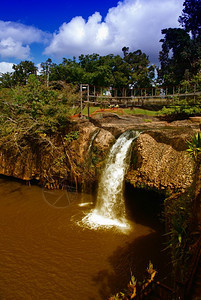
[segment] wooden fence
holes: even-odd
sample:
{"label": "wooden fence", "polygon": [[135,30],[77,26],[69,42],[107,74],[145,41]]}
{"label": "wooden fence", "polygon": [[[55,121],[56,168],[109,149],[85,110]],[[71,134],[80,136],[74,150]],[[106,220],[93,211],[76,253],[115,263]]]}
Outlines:
{"label": "wooden fence", "polygon": [[198,101],[201,94],[201,86],[194,85],[194,86],[165,87],[139,88],[123,88],[121,89],[109,87],[104,88],[102,87],[91,86],[87,84],[80,84],[80,92],[81,110],[83,103],[90,105],[101,105],[113,106],[117,105],[120,107],[124,107],[141,106],[153,104],[158,105],[168,105],[173,104],[180,99],[192,99],[195,105]]}

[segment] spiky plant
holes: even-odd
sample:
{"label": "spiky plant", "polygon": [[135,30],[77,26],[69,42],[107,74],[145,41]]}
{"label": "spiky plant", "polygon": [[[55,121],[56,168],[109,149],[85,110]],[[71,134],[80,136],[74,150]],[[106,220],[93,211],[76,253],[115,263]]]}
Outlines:
{"label": "spiky plant", "polygon": [[197,132],[194,136],[191,141],[187,141],[188,147],[187,151],[194,160],[197,161],[197,157],[199,152],[201,152],[201,132]]}

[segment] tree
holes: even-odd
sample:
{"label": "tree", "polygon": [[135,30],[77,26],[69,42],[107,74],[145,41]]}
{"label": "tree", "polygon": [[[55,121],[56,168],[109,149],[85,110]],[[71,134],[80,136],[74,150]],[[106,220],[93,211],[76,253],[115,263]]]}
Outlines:
{"label": "tree", "polygon": [[166,84],[179,84],[181,81],[190,79],[190,77],[194,76],[200,72],[201,68],[201,0],[185,0],[183,4],[184,8],[182,14],[179,18],[179,23],[182,25],[183,29],[179,28],[173,28],[163,29],[162,32],[165,36],[160,42],[162,42],[162,51],[160,51],[159,57],[161,64],[161,68],[159,71],[159,76],[162,81]]}
{"label": "tree", "polygon": [[64,58],[62,63],[58,65],[54,64],[49,65],[46,63],[41,64],[43,69],[42,72],[47,78],[47,70],[50,70],[49,79],[51,81],[56,81],[60,80],[65,82],[78,84],[83,83],[105,87],[113,86],[118,88],[125,88],[131,85],[139,87],[146,87],[151,85],[151,75],[154,71],[149,68],[149,61],[147,56],[140,50],[133,52],[129,52],[129,47],[125,47],[121,50],[125,53],[123,58],[119,55],[110,54],[105,56],[101,56],[95,53],[88,55],[80,55],[78,61],[74,56],[73,60]]}
{"label": "tree", "polygon": [[161,68],[159,73],[161,78],[163,78],[165,84],[172,85],[178,84],[184,79],[188,80],[189,78],[198,74],[201,68],[201,39],[192,39],[186,30],[179,28],[171,28],[167,29],[163,29],[162,32],[165,36],[160,42],[162,42],[162,51],[160,51],[159,57],[161,64]]}
{"label": "tree", "polygon": [[128,79],[128,84],[139,88],[150,87],[151,85],[151,80],[150,82],[151,77],[149,75],[149,65],[149,60],[146,54],[139,50],[140,49],[136,50],[137,51],[127,53],[124,57],[124,62],[125,62],[128,69],[127,73]]}
{"label": "tree", "polygon": [[27,82],[29,75],[33,74],[36,75],[37,71],[37,67],[35,67],[34,63],[30,61],[22,61],[17,65],[13,65],[14,72],[13,73],[13,77],[15,84],[25,85]]}
{"label": "tree", "polygon": [[184,4],[183,2],[184,10],[183,8],[182,14],[179,18],[179,22],[187,31],[192,33],[192,36],[194,40],[199,36],[201,35],[201,1],[199,0],[185,0]]}
{"label": "tree", "polygon": [[49,80],[51,69],[51,68],[53,65],[52,61],[49,57],[46,61],[46,62],[41,63],[41,73],[43,77],[44,77],[46,81],[46,85],[48,86],[49,84]]}
{"label": "tree", "polygon": [[164,80],[165,84],[171,85],[178,84],[183,78],[186,70],[189,70],[189,74],[193,72],[192,55],[192,43],[189,35],[184,29],[176,28],[171,28],[167,29],[163,29],[162,32],[165,36],[160,42],[162,42],[162,50],[160,53],[159,57],[161,64],[160,76],[162,76]]}
{"label": "tree", "polygon": [[12,88],[14,84],[13,74],[8,72],[6,73],[1,74],[0,79],[0,86],[3,88]]}
{"label": "tree", "polygon": [[94,53],[90,55],[86,55],[84,56],[83,54],[79,56],[79,65],[87,72],[92,72],[96,71],[98,64],[99,66],[99,61],[100,57],[99,54]]}
{"label": "tree", "polygon": [[124,58],[128,55],[129,51],[129,47],[125,47],[125,45],[122,49],[123,55],[124,53]]}
{"label": "tree", "polygon": [[3,89],[0,94],[0,137],[4,136],[11,141],[22,141],[23,137],[28,135],[33,137],[34,135],[42,133],[49,134],[59,132],[66,128],[69,122],[69,117],[73,104],[78,99],[78,95],[74,86],[65,84],[61,90],[57,90],[42,84],[35,75],[31,74],[28,79],[26,85],[22,86],[16,86],[15,88],[7,90]]}

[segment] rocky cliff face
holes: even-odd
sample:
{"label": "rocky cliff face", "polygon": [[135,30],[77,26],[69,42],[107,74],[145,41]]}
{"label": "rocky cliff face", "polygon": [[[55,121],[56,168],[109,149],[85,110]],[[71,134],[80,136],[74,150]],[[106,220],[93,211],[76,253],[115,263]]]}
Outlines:
{"label": "rocky cliff face", "polygon": [[[103,129],[98,128],[88,121],[83,120],[79,122],[72,124],[68,134],[61,136],[57,135],[49,137],[42,135],[38,135],[34,137],[26,137],[25,146],[19,148],[19,145],[0,143],[0,174],[11,176],[28,181],[35,179],[49,188],[60,188],[62,183],[64,180],[74,184],[80,183],[81,185],[83,181],[95,181],[97,173],[95,167],[96,164],[102,165],[101,164],[107,154],[111,144],[115,139],[111,133]],[[91,153],[90,148],[95,149],[95,153]],[[76,133],[76,138],[74,137],[73,133]]]}
{"label": "rocky cliff face", "polygon": [[43,184],[50,188],[59,188],[61,181],[65,180],[76,183],[96,182],[108,151],[110,147],[115,140],[115,136],[128,129],[138,129],[139,125],[144,127],[144,131],[133,145],[133,153],[131,162],[131,166],[126,178],[129,182],[135,186],[144,186],[161,190],[179,191],[183,191],[192,184],[193,162],[190,157],[186,154],[186,139],[190,139],[194,131],[199,130],[195,127],[187,126],[184,131],[183,127],[164,129],[165,128],[154,129],[165,125],[154,121],[150,124],[139,122],[139,117],[134,121],[133,117],[130,121],[123,119],[113,118],[114,123],[110,115],[110,122],[91,122],[87,120],[81,120],[71,124],[70,133],[76,132],[77,136],[70,139],[68,135],[47,137],[48,136],[36,136],[32,141],[29,137],[19,150],[16,145],[9,145],[4,143],[0,143],[0,174],[16,177],[25,180],[37,179]]}
{"label": "rocky cliff face", "polygon": [[177,130],[171,130],[152,131],[141,134],[135,145],[131,169],[127,175],[127,180],[135,186],[144,186],[160,190],[179,191],[184,191],[192,184],[193,166],[193,162],[186,151],[186,140],[190,138],[191,132],[183,133]]}

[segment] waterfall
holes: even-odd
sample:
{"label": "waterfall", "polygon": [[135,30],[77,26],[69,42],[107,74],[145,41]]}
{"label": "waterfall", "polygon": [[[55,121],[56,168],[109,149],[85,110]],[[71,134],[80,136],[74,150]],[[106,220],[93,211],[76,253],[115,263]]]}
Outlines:
{"label": "waterfall", "polygon": [[92,156],[92,150],[94,141],[99,133],[100,131],[100,129],[94,131],[89,144],[86,157],[85,165],[88,170],[89,170],[91,162]]}
{"label": "waterfall", "polygon": [[93,144],[93,143],[96,137],[100,131],[100,129],[96,130],[95,130],[91,138],[91,140],[89,144],[89,146],[87,151],[87,155],[88,157],[91,153],[91,151]]}
{"label": "waterfall", "polygon": [[126,131],[118,138],[116,142],[112,147],[106,161],[105,167],[101,175],[98,190],[96,207],[89,215],[85,217],[83,221],[85,221],[89,224],[94,225],[90,227],[98,227],[102,225],[109,226],[115,226],[126,227],[126,218],[125,203],[123,195],[124,191],[124,178],[127,171],[129,165],[130,151],[131,145],[134,139],[135,139],[139,136],[139,132],[131,131]]}

